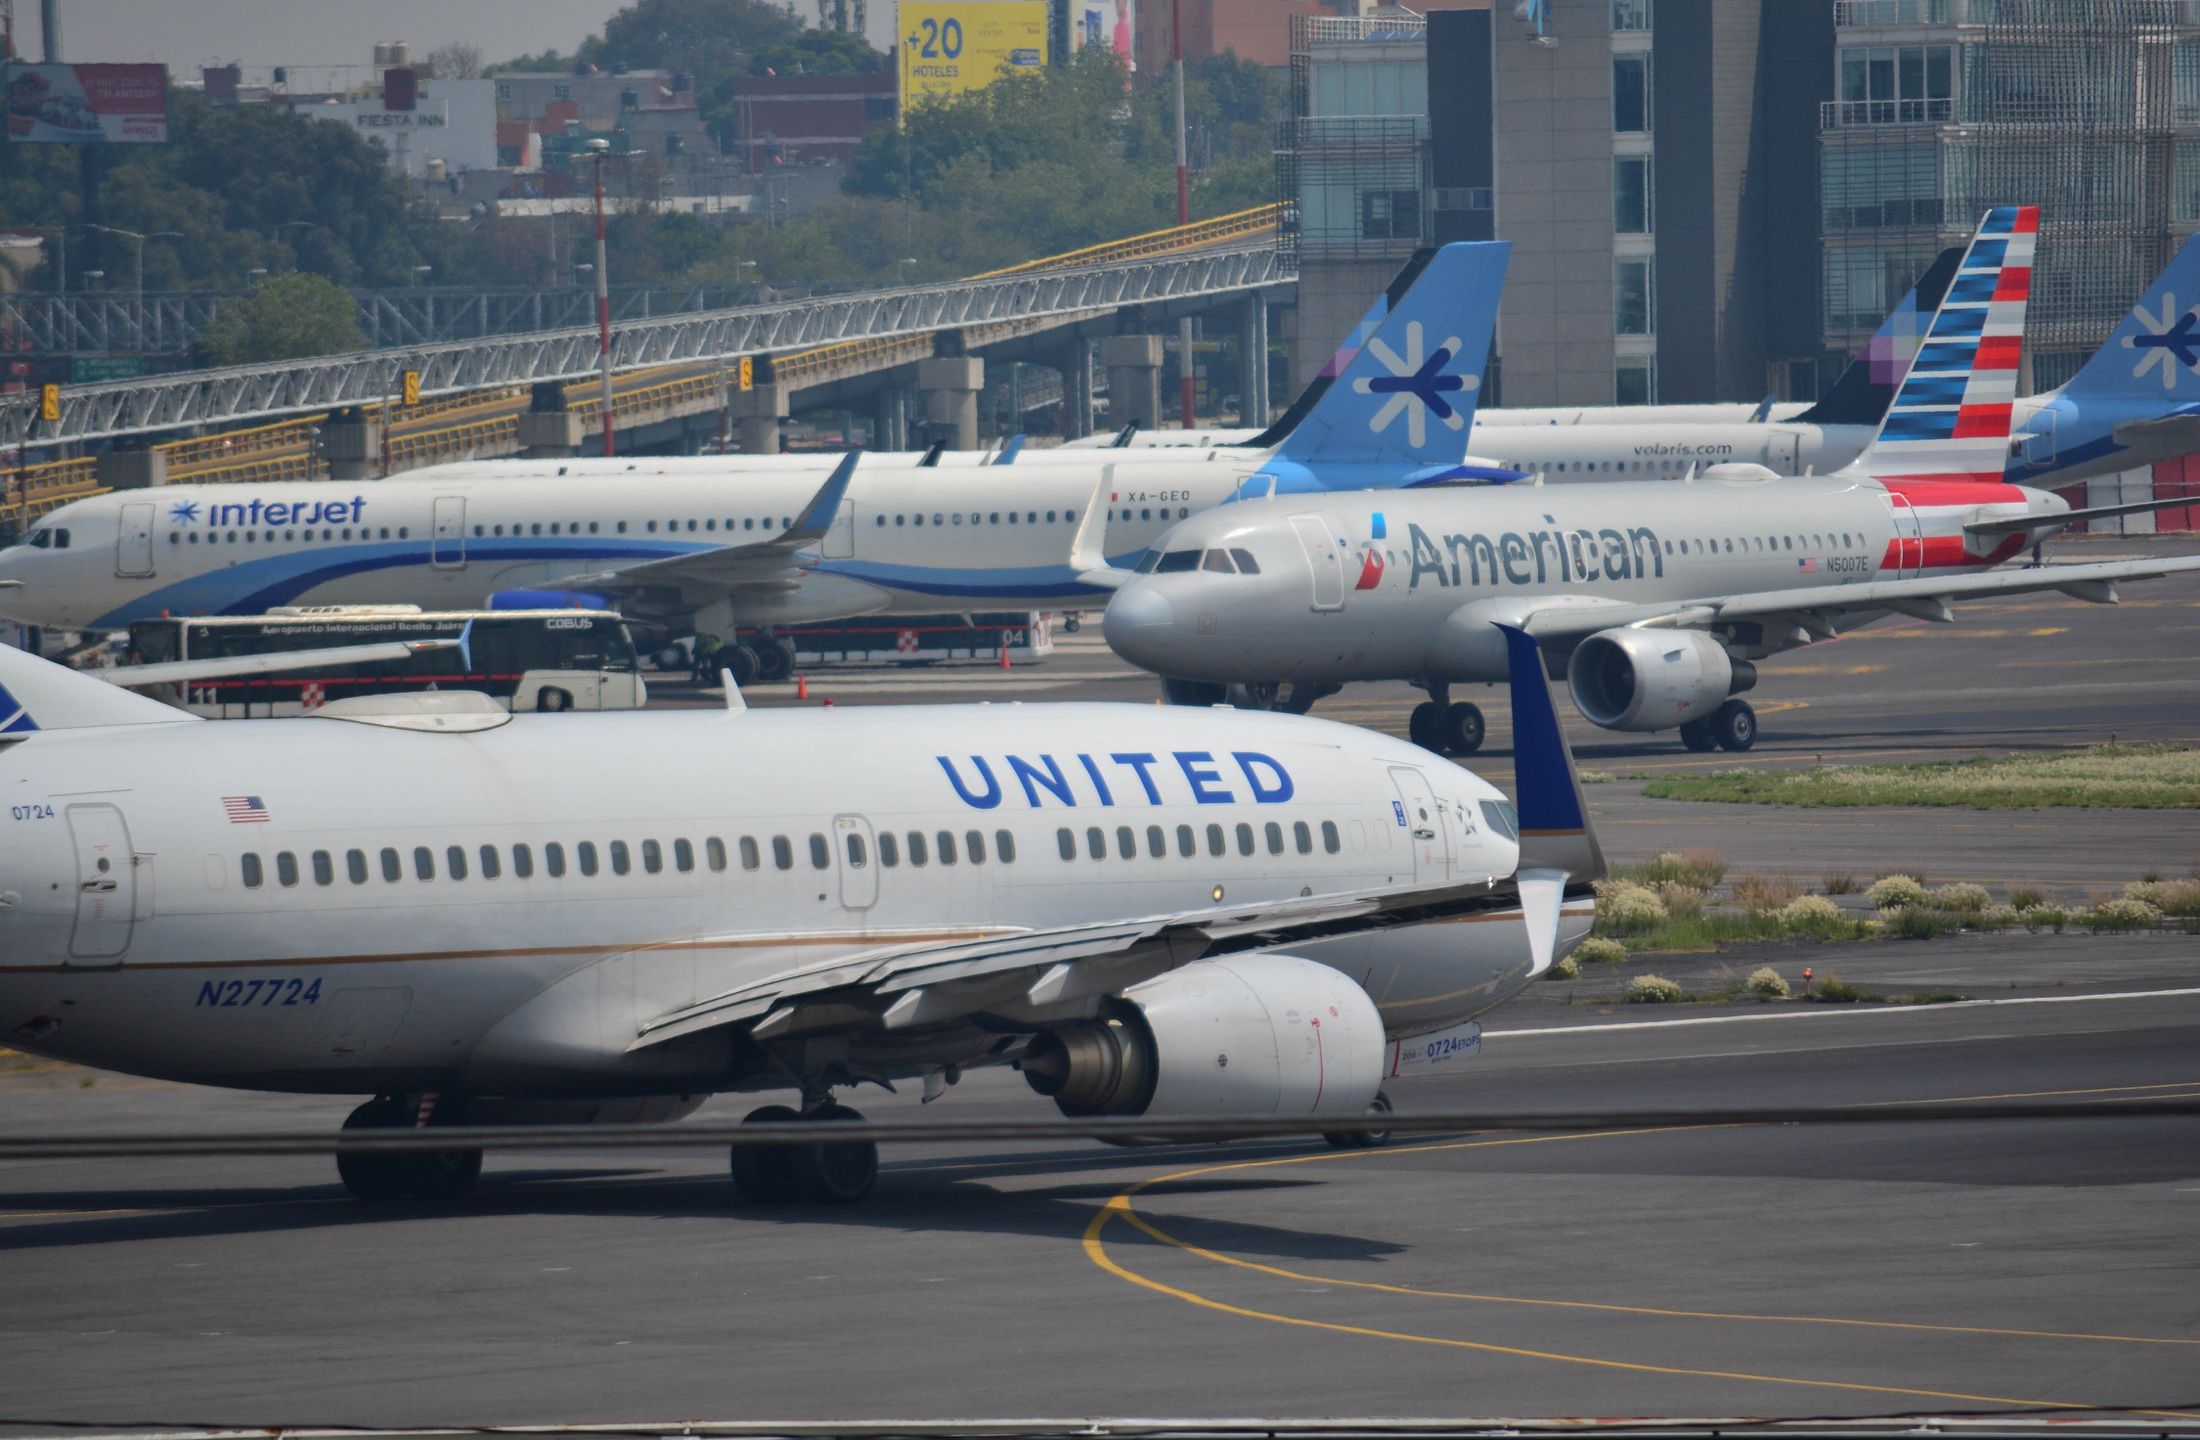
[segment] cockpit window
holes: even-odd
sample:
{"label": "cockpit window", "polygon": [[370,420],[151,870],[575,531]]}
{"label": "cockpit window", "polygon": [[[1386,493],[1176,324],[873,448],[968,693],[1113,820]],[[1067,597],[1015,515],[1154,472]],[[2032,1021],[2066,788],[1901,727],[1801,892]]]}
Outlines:
{"label": "cockpit window", "polygon": [[1206,571],[1229,574],[1234,574],[1236,568],[1232,562],[1227,551],[1220,549],[1206,551],[1201,567]]}
{"label": "cockpit window", "polygon": [[1154,572],[1163,556],[1159,550],[1148,550],[1141,557],[1136,567],[1136,572],[1142,574],[1149,574]]}
{"label": "cockpit window", "polygon": [[1201,552],[1197,550],[1182,550],[1163,553],[1155,569],[1159,573],[1177,573],[1195,570],[1199,567]]}
{"label": "cockpit window", "polygon": [[35,548],[49,548],[52,541],[52,530],[43,528],[32,530],[26,538],[26,543]]}
{"label": "cockpit window", "polygon": [[1250,552],[1242,548],[1232,548],[1229,553],[1235,561],[1239,574],[1256,575],[1260,573],[1260,567]]}
{"label": "cockpit window", "polygon": [[1518,812],[1513,805],[1505,801],[1480,801],[1480,809],[1491,827],[1509,839],[1518,842],[1519,836]]}

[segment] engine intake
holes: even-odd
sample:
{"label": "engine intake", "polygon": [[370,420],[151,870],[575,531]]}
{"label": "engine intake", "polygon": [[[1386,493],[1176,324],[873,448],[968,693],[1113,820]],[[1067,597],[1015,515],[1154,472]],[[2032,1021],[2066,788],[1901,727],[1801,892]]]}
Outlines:
{"label": "engine intake", "polygon": [[1753,687],[1756,677],[1753,665],[1732,661],[1719,641],[1701,632],[1614,628],[1591,636],[1575,647],[1568,664],[1568,680],[1576,708],[1593,723],[1608,730],[1660,731],[1711,715],[1727,696]]}
{"label": "engine intake", "polygon": [[1380,1087],[1387,1049],[1381,1018],[1368,994],[1339,971],[1294,956],[1252,956],[1196,962],[1127,992],[1103,1021],[1045,1033],[1028,1046],[1021,1068],[1034,1091],[1053,1098],[1064,1115],[1363,1115]]}

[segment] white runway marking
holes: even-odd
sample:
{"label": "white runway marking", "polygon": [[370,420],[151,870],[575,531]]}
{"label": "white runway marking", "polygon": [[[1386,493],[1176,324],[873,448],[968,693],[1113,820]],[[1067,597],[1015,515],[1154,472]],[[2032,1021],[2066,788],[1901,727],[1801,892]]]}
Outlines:
{"label": "white runway marking", "polygon": [[1927,1014],[1980,1007],[2066,1004],[2200,995],[2200,986],[2170,989],[2055,996],[2012,997],[1897,1006],[1860,1005],[1752,1014],[1504,1030],[1484,1030],[1484,1043],[1497,1038],[1612,1033],[1622,1031],[1868,1015]]}

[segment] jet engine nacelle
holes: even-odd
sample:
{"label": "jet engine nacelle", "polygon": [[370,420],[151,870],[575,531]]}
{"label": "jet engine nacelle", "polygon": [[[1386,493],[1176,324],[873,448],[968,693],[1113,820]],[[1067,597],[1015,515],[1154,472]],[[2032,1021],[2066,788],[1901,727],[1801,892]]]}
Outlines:
{"label": "jet engine nacelle", "polygon": [[1126,992],[1110,1014],[1098,1022],[1050,1032],[1033,1041],[1020,1067],[1034,1090],[1054,1098],[1064,1115],[1190,1116],[1200,1114],[1346,1116],[1365,1115],[1379,1088],[1388,1052],[1382,1021],[1371,997],[1340,971],[1295,956],[1261,955],[1195,962]]}
{"label": "jet engine nacelle", "polygon": [[1608,730],[1660,731],[1711,715],[1728,696],[1753,687],[1756,677],[1752,664],[1732,660],[1718,640],[1700,632],[1617,628],[1594,634],[1575,647],[1568,664],[1568,680],[1576,708],[1593,723]]}

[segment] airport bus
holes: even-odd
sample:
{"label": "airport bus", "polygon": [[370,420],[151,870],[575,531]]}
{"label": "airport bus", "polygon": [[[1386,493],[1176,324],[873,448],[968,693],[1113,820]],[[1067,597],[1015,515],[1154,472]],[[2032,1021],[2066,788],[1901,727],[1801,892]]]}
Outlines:
{"label": "airport bus", "polygon": [[429,689],[482,691],[514,711],[639,709],[648,695],[623,617],[609,610],[557,609],[485,611],[425,611],[414,605],[285,606],[253,616],[163,617],[130,625],[126,664],[221,659],[349,645],[456,637],[472,624],[465,657],[457,647],[425,651],[401,659],[209,680],[166,687],[171,702],[207,718],[261,718],[306,714],[338,698]]}

